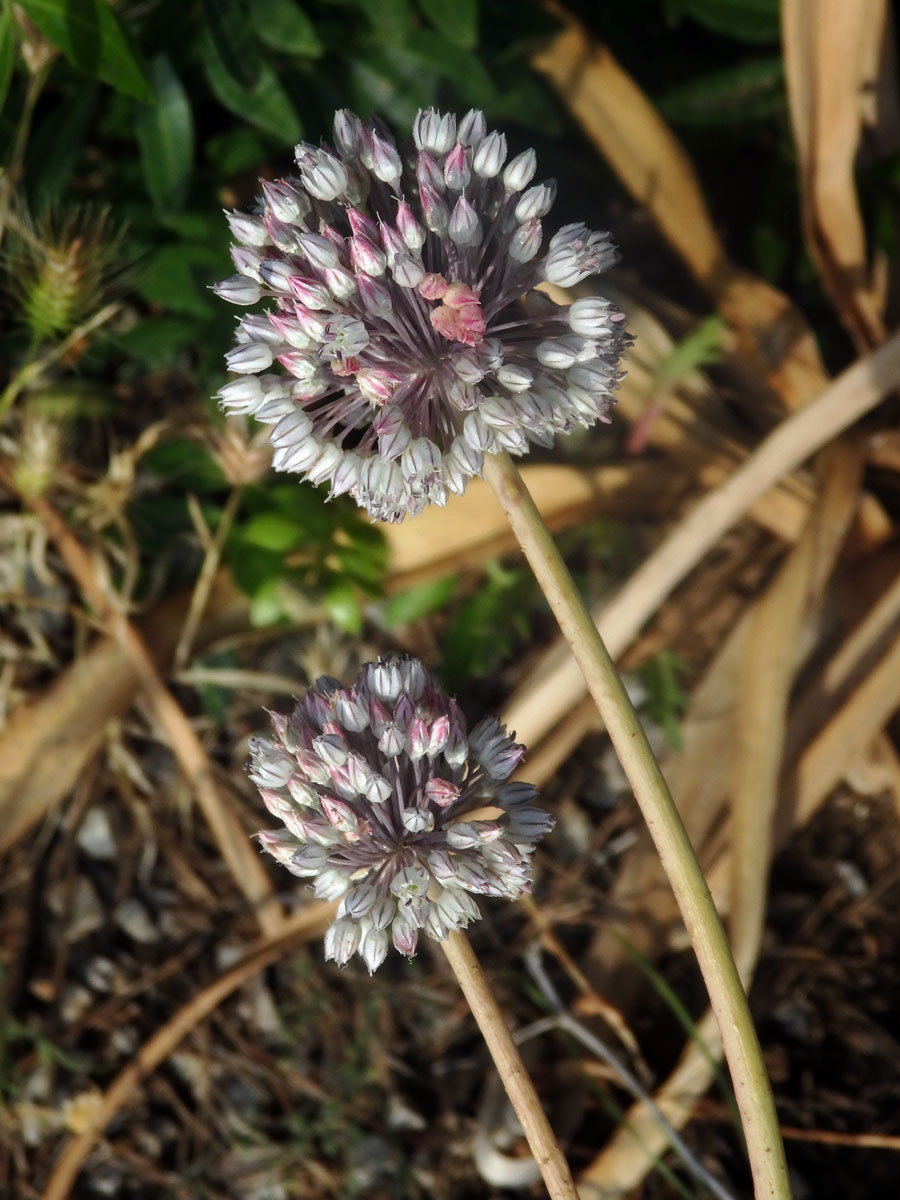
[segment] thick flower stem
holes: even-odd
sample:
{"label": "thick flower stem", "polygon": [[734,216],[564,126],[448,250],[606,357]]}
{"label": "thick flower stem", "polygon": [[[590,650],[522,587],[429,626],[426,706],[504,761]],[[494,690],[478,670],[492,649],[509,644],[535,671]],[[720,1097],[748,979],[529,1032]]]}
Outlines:
{"label": "thick flower stem", "polygon": [[453,970],[483,1036],[526,1137],[552,1200],[577,1200],[578,1193],[567,1162],[560,1148],[517,1048],[471,946],[464,934],[455,931],[440,943]]}
{"label": "thick flower stem", "polygon": [[789,1200],[790,1195],[784,1151],[770,1085],[746,997],[726,935],[679,814],[636,713],[596,627],[533,500],[508,454],[485,456],[484,477],[492,487],[581,670],[636,797],[679,906],[717,1018],[743,1124],[757,1198]]}

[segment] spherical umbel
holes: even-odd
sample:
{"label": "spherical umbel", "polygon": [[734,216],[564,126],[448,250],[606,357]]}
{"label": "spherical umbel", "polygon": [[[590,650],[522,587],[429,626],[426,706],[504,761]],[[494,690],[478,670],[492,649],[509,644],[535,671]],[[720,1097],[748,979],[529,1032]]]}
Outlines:
{"label": "spherical umbel", "polygon": [[[549,446],[556,434],[607,420],[627,339],[620,314],[602,298],[572,313],[534,290],[544,279],[567,287],[612,265],[616,254],[607,234],[570,224],[554,235],[542,255],[543,222],[556,196],[554,180],[531,184],[538,164],[531,149],[508,161],[505,135],[487,130],[483,114],[474,109],[461,119],[429,109],[418,112],[409,141],[397,148],[383,125],[342,110],[335,115],[334,147],[297,146],[298,175],[264,185],[256,212],[226,214],[237,244],[231,250],[237,274],[215,285],[221,298],[244,308],[265,300],[266,309],[242,318],[226,365],[241,378],[218,394],[225,411],[248,413],[272,427],[273,466],[331,484],[331,495],[348,493],[376,519],[395,521],[464,490],[470,478],[481,473],[484,453],[525,453],[530,442]],[[574,365],[593,367],[588,386],[569,377]],[[545,348],[561,343],[556,359]]]}
{"label": "spherical umbel", "polygon": [[533,803],[538,793],[531,784],[509,780],[525,752],[496,718],[485,719],[469,730],[457,703],[440,692],[419,660],[406,657],[367,664],[349,689],[330,678],[320,678],[289,715],[272,714],[273,735],[252,740],[250,774],[270,812],[282,826],[259,834],[261,846],[296,876],[313,878],[317,897],[340,900],[337,918],[325,936],[326,957],[342,965],[358,952],[371,973],[382,963],[391,944],[403,955],[414,955],[420,931],[437,940],[481,917],[475,896],[501,896],[513,900],[531,889],[531,855],[538,840],[553,827],[553,819]]}

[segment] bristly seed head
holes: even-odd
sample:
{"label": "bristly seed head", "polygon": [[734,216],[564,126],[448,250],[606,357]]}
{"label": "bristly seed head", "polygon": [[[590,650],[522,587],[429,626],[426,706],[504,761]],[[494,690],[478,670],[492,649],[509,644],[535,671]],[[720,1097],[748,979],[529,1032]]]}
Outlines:
{"label": "bristly seed head", "polygon": [[250,774],[269,812],[282,823],[280,828],[259,833],[260,844],[295,875],[314,878],[317,897],[340,900],[337,917],[325,937],[326,957],[342,965],[359,952],[371,973],[383,962],[391,942],[402,955],[413,956],[421,930],[438,941],[482,916],[472,894],[514,899],[531,890],[531,856],[537,841],[553,827],[553,818],[533,804],[537,790],[526,782],[508,782],[524,752],[495,717],[481,721],[470,732],[457,703],[440,692],[417,658],[405,657],[368,663],[350,689],[324,676],[300,699],[292,715],[272,714],[273,737],[252,740]]}
{"label": "bristly seed head", "polygon": [[629,339],[613,306],[601,297],[561,307],[534,289],[543,280],[566,287],[607,269],[617,257],[608,235],[570,224],[551,237],[542,255],[543,223],[557,191],[553,180],[530,186],[536,170],[536,154],[528,149],[508,162],[506,137],[487,130],[483,114],[474,109],[461,119],[427,108],[414,121],[411,140],[397,148],[382,123],[342,110],[335,115],[334,148],[302,144],[295,149],[299,175],[264,185],[257,212],[226,214],[237,243],[232,252],[237,274],[215,286],[220,297],[242,307],[269,300],[268,310],[239,321],[236,347],[226,355],[228,368],[242,377],[220,390],[221,406],[273,426],[274,467],[331,483],[331,494],[348,493],[377,520],[398,521],[465,489],[470,478],[482,472],[484,453],[524,454],[530,442],[550,446],[556,434],[608,420],[622,352]]}

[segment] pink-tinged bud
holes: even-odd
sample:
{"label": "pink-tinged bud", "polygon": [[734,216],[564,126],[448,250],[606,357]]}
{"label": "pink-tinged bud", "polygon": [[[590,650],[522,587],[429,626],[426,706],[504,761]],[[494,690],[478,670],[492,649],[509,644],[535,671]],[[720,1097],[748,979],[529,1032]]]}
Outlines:
{"label": "pink-tinged bud", "polygon": [[321,798],[321,804],[322,810],[331,825],[341,833],[354,833],[358,831],[359,825],[358,819],[349,805],[325,794]]}
{"label": "pink-tinged bud", "polygon": [[326,309],[332,307],[332,298],[327,288],[316,280],[295,275],[289,278],[288,283],[291,292],[306,308],[316,310]]}
{"label": "pink-tinged bud", "polygon": [[348,207],[346,213],[353,235],[357,237],[362,236],[372,241],[376,241],[378,237],[378,225],[369,217],[353,207]]}
{"label": "pink-tinged bud", "polygon": [[418,290],[424,299],[429,300],[437,300],[442,299],[447,292],[449,286],[443,275],[438,273],[427,273],[423,278],[418,286]]}
{"label": "pink-tinged bud", "polygon": [[395,947],[400,953],[408,957],[414,956],[416,949],[418,934],[416,927],[402,914],[398,914],[394,919],[391,926],[392,939]]}
{"label": "pink-tinged bud", "polygon": [[257,281],[241,273],[223,280],[213,285],[213,289],[218,296],[230,303],[242,306],[254,304],[260,299],[262,292],[260,285]]}
{"label": "pink-tinged bud", "polygon": [[371,134],[372,154],[372,170],[378,179],[392,186],[398,182],[402,173],[402,165],[396,149],[390,142],[375,131]]}
{"label": "pink-tinged bud", "polygon": [[428,801],[443,809],[451,806],[459,799],[460,787],[452,782],[437,778],[432,778],[425,784],[425,794]]}
{"label": "pink-tinged bud", "polygon": [[272,182],[263,180],[262,187],[267,209],[274,215],[277,220],[289,224],[299,221],[309,213],[311,207],[307,196],[283,180]]}
{"label": "pink-tinged bud", "polygon": [[415,707],[409,696],[404,691],[398,699],[394,709],[394,722],[406,736],[416,715]]}
{"label": "pink-tinged bud", "polygon": [[410,208],[404,199],[398,203],[397,228],[402,239],[407,248],[415,252],[420,250],[425,240],[426,235],[424,230],[415,218]]}
{"label": "pink-tinged bud", "polygon": [[379,229],[379,236],[388,262],[392,262],[395,258],[406,253],[408,249],[397,231],[390,224],[381,223]]}
{"label": "pink-tinged bud", "polygon": [[324,340],[328,323],[326,314],[321,315],[299,304],[294,305],[294,320],[304,334],[313,342],[318,343]]}
{"label": "pink-tinged bud", "polygon": [[476,173],[484,179],[490,179],[495,177],[499,174],[507,155],[507,145],[505,135],[495,131],[488,135],[479,145],[474,155],[473,166]]}
{"label": "pink-tinged bud", "polygon": [[441,193],[445,188],[444,176],[439,166],[427,151],[421,151],[417,157],[416,168],[416,175],[420,190],[427,188],[437,193]]}
{"label": "pink-tinged bud", "polygon": [[468,111],[459,123],[458,139],[462,144],[473,148],[479,146],[486,134],[486,121],[483,111],[473,108]]}
{"label": "pink-tinged bud", "polygon": [[374,316],[386,319],[392,314],[393,306],[389,290],[385,285],[367,274],[359,274],[358,279],[358,290],[360,298],[368,312]]}
{"label": "pink-tinged bud", "polygon": [[480,301],[480,292],[474,290],[468,285],[462,282],[454,282],[448,286],[443,296],[444,303],[453,308],[462,308],[468,305],[477,305]]}
{"label": "pink-tinged bud", "polygon": [[270,239],[262,217],[243,213],[236,210],[232,211],[225,210],[225,215],[232,233],[237,240],[246,246],[256,246],[261,247],[269,244]]}
{"label": "pink-tinged bud", "polygon": [[355,295],[357,288],[356,277],[342,267],[337,267],[324,270],[323,275],[324,281],[332,295],[337,301],[344,301]]}
{"label": "pink-tinged bud", "polygon": [[446,715],[441,715],[434,720],[431,727],[427,752],[430,757],[434,757],[442,752],[447,743],[450,730],[450,718]]}
{"label": "pink-tinged bud", "polygon": [[320,234],[304,233],[298,236],[298,242],[301,253],[307,258],[311,265],[319,269],[334,268],[340,266],[340,259],[337,249],[330,240]]}
{"label": "pink-tinged bud", "polygon": [[468,185],[471,178],[471,172],[465,148],[459,141],[447,157],[444,164],[444,182],[449,189],[456,191],[462,191]]}
{"label": "pink-tinged bud", "polygon": [[424,757],[427,752],[429,731],[428,726],[424,719],[417,716],[410,726],[408,737],[408,753],[411,760],[416,761]]}
{"label": "pink-tinged bud", "polygon": [[263,219],[271,241],[275,246],[286,253],[292,253],[296,250],[298,232],[301,225],[293,225],[280,220],[272,212],[267,212]]}
{"label": "pink-tinged bud", "polygon": [[371,276],[379,276],[384,273],[386,265],[385,255],[374,243],[364,236],[360,236],[351,240],[350,247],[350,261],[354,269],[359,273]]}
{"label": "pink-tinged bud", "polygon": [[255,374],[270,367],[273,361],[272,348],[264,343],[252,342],[237,346],[226,353],[225,357],[227,369],[240,374]]}
{"label": "pink-tinged bud", "polygon": [[[379,407],[387,403],[395,392],[401,381],[401,376],[382,368],[363,368],[356,374],[356,381],[359,389],[368,400]],[[379,421],[375,423],[375,433],[380,433]]]}
{"label": "pink-tinged bud", "polygon": [[460,196],[452,212],[448,225],[448,235],[453,242],[464,248],[480,245],[483,235],[481,223],[474,209],[465,196]]}

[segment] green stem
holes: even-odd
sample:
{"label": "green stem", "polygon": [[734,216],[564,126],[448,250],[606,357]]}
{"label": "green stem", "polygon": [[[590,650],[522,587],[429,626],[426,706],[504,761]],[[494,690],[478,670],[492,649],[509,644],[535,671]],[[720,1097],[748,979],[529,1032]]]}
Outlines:
{"label": "green stem", "polygon": [[494,491],[581,670],[640,807],[679,906],[717,1019],[741,1115],[757,1200],[789,1200],[790,1195],[784,1151],[770,1085],[746,997],[726,935],[686,831],[638,717],[598,631],[533,500],[508,454],[485,456],[484,477]]}

